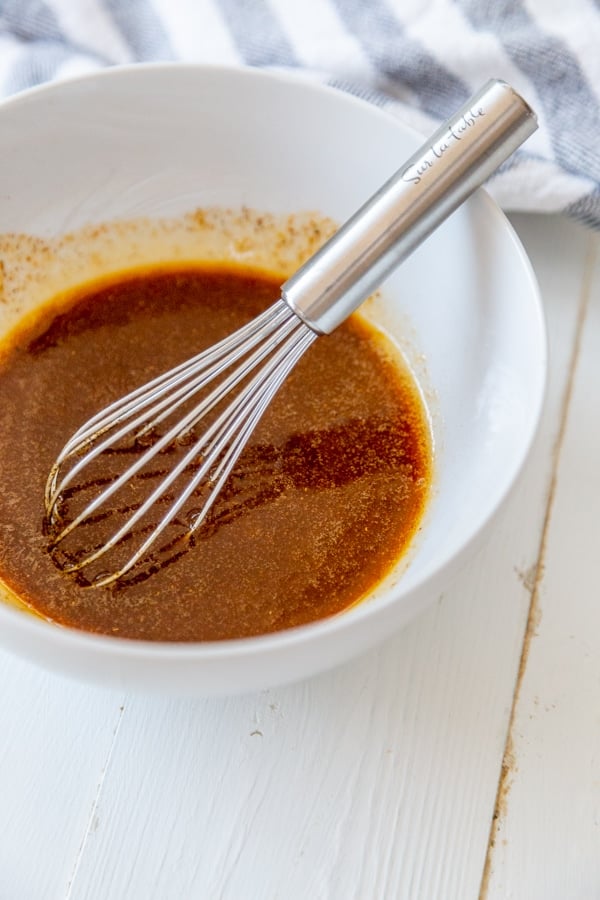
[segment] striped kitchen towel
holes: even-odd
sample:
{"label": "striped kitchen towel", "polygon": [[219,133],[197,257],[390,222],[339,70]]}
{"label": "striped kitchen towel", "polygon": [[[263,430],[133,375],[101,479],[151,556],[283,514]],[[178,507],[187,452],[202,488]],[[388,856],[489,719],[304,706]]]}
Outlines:
{"label": "striped kitchen towel", "polygon": [[422,132],[429,132],[491,76],[504,78],[523,94],[538,113],[541,128],[489,184],[490,191],[506,210],[562,211],[591,226],[600,226],[600,0],[327,0],[0,0],[0,95],[4,96],[47,80],[75,75],[110,65],[155,60],[234,64],[291,69],[354,93],[387,108]]}

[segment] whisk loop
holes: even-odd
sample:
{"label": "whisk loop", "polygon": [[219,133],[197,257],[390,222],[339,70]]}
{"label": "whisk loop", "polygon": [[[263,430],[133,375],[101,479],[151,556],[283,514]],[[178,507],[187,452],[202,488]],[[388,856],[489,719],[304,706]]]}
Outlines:
{"label": "whisk loop", "polygon": [[[67,444],[58,458],[48,479],[46,509],[50,522],[56,521],[60,498],[91,461],[129,435],[137,439],[151,430],[218,377],[231,370],[218,385],[162,436],[152,443],[144,453],[52,538],[54,548],[90,517],[162,451],[186,435],[220,403],[224,391],[231,391],[255,372],[227,407],[221,412],[128,520],[97,550],[77,561],[61,566],[65,572],[76,572],[97,561],[122,540],[195,460],[201,459],[201,465],[146,539],[124,565],[116,571],[93,580],[94,587],[105,586],[120,578],[144,557],[167,526],[174,519],[201,482],[209,482],[210,490],[203,506],[188,527],[188,534],[200,527],[239,457],[250,435],[276,392],[305,351],[317,335],[280,300],[259,317],[205,352],[129,394],[86,423]],[[59,482],[58,475],[63,465],[87,449],[86,455],[76,461]]]}
{"label": "whisk loop", "polygon": [[[231,473],[250,436],[277,390],[318,334],[332,332],[381,282],[538,127],[533,113],[523,99],[502,81],[490,81],[438,130],[329,241],[282,286],[282,298],[260,316],[218,344],[136,390],[91,418],[67,443],[49,473],[44,501],[53,550],[78,529],[104,513],[107,502],[146,474],[148,464],[178,444],[186,450],[144,500],[126,509],[131,515],[106,541],[60,566],[75,574],[103,558],[108,552],[131,538],[135,526],[145,537],[134,552],[113,571],[96,573],[88,582],[97,588],[119,580],[147,555],[193,494],[205,489],[204,501],[187,523],[188,535],[201,526]],[[141,452],[136,460],[111,480],[72,520],[62,525],[62,501],[100,456],[130,438]],[[170,505],[156,524],[143,524],[152,507],[165,501]],[[188,476],[185,486],[173,497],[178,479]],[[169,418],[180,409],[182,417],[168,427]],[[209,424],[198,437],[195,430],[205,419]],[[162,424],[168,425],[163,435],[157,431]],[[198,393],[198,403],[188,408]],[[230,394],[233,399],[221,409]]]}

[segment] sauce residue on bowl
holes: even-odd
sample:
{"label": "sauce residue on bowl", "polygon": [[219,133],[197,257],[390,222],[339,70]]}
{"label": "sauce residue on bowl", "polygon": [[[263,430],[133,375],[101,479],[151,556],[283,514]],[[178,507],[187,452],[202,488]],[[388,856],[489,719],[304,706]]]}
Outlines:
{"label": "sauce residue on bowl", "polygon": [[[288,628],[333,615],[361,600],[392,570],[419,528],[429,491],[432,465],[428,420],[417,385],[388,338],[358,315],[313,345],[285,383],[256,429],[227,487],[186,549],[162,560],[160,565],[141,567],[109,588],[91,588],[61,571],[61,553],[50,554],[44,528],[43,492],[48,471],[65,441],[84,420],[117,397],[194,354],[236,328],[277,299],[281,277],[238,264],[210,263],[143,266],[83,284],[26,316],[0,345],[0,577],[26,605],[54,622],[94,632],[130,638],[167,641],[203,641],[245,637]],[[98,479],[114,474],[115,457],[108,455],[84,490],[94,492]]]}

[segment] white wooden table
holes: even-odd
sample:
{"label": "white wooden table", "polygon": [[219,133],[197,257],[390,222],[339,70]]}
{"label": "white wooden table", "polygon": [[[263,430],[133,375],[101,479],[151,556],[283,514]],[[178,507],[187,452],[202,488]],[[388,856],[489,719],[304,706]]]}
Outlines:
{"label": "white wooden table", "polygon": [[421,618],[372,653],[331,673],[294,686],[226,700],[184,700],[115,694],[64,680],[0,652],[0,900],[185,900],[189,898],[378,900],[382,898],[593,900],[600,890],[600,239],[567,222],[524,216],[514,220],[539,276],[548,318],[551,349],[550,386],[541,433],[525,475],[489,545]]}

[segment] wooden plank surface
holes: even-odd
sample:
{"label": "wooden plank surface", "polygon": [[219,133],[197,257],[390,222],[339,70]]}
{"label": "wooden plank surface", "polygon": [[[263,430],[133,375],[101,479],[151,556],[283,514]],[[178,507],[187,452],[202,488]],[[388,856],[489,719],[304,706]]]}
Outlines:
{"label": "wooden plank surface", "polygon": [[93,812],[118,732],[122,701],[118,695],[65,681],[2,652],[0,656],[0,874],[0,900],[41,900],[65,897],[83,841],[93,824]]}
{"label": "wooden plank surface", "polygon": [[555,490],[543,549],[543,569],[537,585],[532,612],[530,642],[526,650],[509,743],[494,839],[490,854],[486,897],[502,899],[527,897],[531,900],[591,900],[600,896],[600,351],[600,239],[595,235],[589,237],[589,252],[582,289],[581,337],[573,368],[573,391],[560,448]]}
{"label": "wooden plank surface", "polygon": [[548,314],[553,365],[542,431],[526,473],[489,543],[424,615],[377,650],[340,669],[298,685],[225,700],[200,700],[116,695],[77,685],[0,654],[0,900],[97,900],[195,898],[414,898],[477,898],[480,889],[514,691],[555,460],[555,451],[574,349],[588,236],[574,226],[554,220],[519,217],[516,221],[540,277]]}

